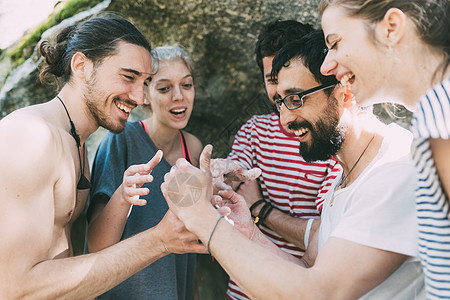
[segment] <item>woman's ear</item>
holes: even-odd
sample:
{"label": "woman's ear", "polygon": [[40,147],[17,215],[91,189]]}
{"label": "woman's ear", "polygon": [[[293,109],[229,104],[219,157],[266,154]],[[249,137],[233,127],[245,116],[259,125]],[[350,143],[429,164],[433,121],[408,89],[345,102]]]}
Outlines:
{"label": "woman's ear", "polygon": [[398,44],[403,37],[405,33],[405,28],[407,20],[405,14],[400,9],[396,8],[390,8],[385,14],[383,19],[377,24],[377,38],[385,44],[390,48]]}

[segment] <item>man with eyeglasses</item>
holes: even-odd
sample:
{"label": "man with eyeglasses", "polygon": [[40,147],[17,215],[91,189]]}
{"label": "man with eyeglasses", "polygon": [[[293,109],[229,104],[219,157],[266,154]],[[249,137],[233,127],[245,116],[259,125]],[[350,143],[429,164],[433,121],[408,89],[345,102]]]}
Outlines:
{"label": "man with eyeglasses", "polygon": [[[417,257],[417,227],[415,215],[415,169],[409,155],[412,134],[395,124],[384,125],[369,111],[358,106],[353,99],[350,85],[336,85],[335,78],[323,76],[319,71],[325,55],[325,44],[322,31],[316,31],[297,41],[289,43],[278,52],[273,61],[273,74],[278,80],[277,92],[281,97],[276,101],[280,110],[281,123],[291,132],[295,134],[300,142],[300,151],[304,158],[310,160],[324,160],[333,155],[344,168],[332,185],[325,197],[317,239],[312,239],[304,257],[298,260],[275,247],[253,224],[248,212],[242,209],[245,200],[238,194],[230,190],[218,192],[222,199],[213,201],[230,210],[228,217],[234,220],[235,226],[223,221],[219,213],[211,204],[211,175],[209,171],[210,146],[205,147],[201,157],[201,168],[198,169],[180,160],[166,177],[162,188],[171,209],[207,246],[208,250],[252,299],[425,299],[422,268]],[[171,194],[172,189],[179,187],[174,182],[187,174],[195,178],[203,186],[189,206],[177,206],[177,197],[186,196],[190,189],[177,189],[178,195]],[[359,84],[357,77],[353,84]]]}
{"label": "man with eyeglasses", "polygon": [[[286,131],[281,124],[278,112],[274,106],[274,112],[266,115],[255,115],[244,124],[237,133],[234,140],[231,152],[228,157],[245,169],[260,168],[262,173],[258,180],[244,181],[236,191],[244,196],[253,216],[259,220],[257,224],[263,233],[268,237],[281,249],[299,258],[304,254],[311,232],[315,232],[320,222],[319,216],[323,201],[323,196],[340,169],[336,161],[331,159],[320,162],[307,163],[298,152],[298,140],[293,134]],[[298,39],[313,30],[312,26],[292,20],[269,22],[259,34],[255,49],[256,59],[257,64],[261,71],[268,99],[274,104],[274,100],[278,98],[277,91],[277,81],[271,79],[272,60],[277,51],[288,42]],[[227,295],[228,299],[249,299],[231,278],[228,285]],[[214,170],[218,169],[216,160]],[[331,172],[334,167],[336,172]]]}

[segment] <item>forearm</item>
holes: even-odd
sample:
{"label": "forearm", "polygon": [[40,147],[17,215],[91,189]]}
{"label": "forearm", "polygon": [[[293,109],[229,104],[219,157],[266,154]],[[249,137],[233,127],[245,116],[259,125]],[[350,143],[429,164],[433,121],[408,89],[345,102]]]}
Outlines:
{"label": "forearm", "polygon": [[[210,240],[210,251],[226,271],[244,290],[251,298],[260,299],[291,299],[300,297],[299,291],[295,291],[299,286],[299,282],[304,283],[306,287],[309,281],[306,276],[305,269],[283,258],[273,254],[270,250],[266,249],[251,241],[222,219],[218,224]],[[207,243],[209,237],[217,217],[216,215],[206,213],[204,218],[195,225],[190,226],[192,231],[196,232],[203,242]]]}
{"label": "forearm", "polygon": [[[87,239],[88,248],[90,252],[96,252],[119,242],[122,236],[124,228],[128,218],[132,205],[124,202],[120,200],[117,192],[108,200],[106,205],[101,203],[96,203],[93,216],[88,226]],[[101,202],[101,200],[96,201]]]}
{"label": "forearm", "polygon": [[304,267],[306,267],[305,261],[301,260],[300,260],[293,256],[282,250],[271,241],[268,239],[266,235],[265,235],[254,225],[256,227],[251,239],[253,241],[272,253],[284,259],[300,265]]}
{"label": "forearm", "polygon": [[27,274],[10,285],[10,288],[15,287],[14,293],[7,299],[91,299],[107,291],[146,266],[167,254],[159,236],[159,229],[155,227],[97,253],[68,258],[43,261],[35,265]]}

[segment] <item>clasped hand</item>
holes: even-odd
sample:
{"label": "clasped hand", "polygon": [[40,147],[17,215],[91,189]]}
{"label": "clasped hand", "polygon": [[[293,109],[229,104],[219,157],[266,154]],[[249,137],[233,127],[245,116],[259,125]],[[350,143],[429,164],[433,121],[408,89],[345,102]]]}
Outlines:
{"label": "clasped hand", "polygon": [[258,178],[261,174],[261,170],[259,168],[255,168],[248,170],[243,168],[236,162],[230,159],[212,159],[210,163],[210,167],[212,175],[214,188],[218,190],[222,190],[233,189],[233,182],[239,183]]}

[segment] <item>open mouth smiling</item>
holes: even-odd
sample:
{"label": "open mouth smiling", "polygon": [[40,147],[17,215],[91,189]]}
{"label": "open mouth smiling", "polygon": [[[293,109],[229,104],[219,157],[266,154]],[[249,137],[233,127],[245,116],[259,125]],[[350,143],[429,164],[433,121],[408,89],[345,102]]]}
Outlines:
{"label": "open mouth smiling", "polygon": [[307,128],[301,128],[293,131],[296,136],[298,137],[302,137],[306,135],[309,131],[309,129]]}
{"label": "open mouth smiling", "polygon": [[121,110],[126,113],[130,113],[133,109],[135,107],[130,107],[116,101],[115,100],[116,107],[120,109]]}
{"label": "open mouth smiling", "polygon": [[186,112],[187,109],[185,108],[182,108],[178,109],[174,109],[170,110],[170,114],[171,113],[175,115],[180,115]]}
{"label": "open mouth smiling", "polygon": [[345,86],[346,85],[349,83],[351,84],[353,83],[355,79],[355,75],[352,73],[348,73],[346,74],[342,77],[340,81],[341,85]]}

